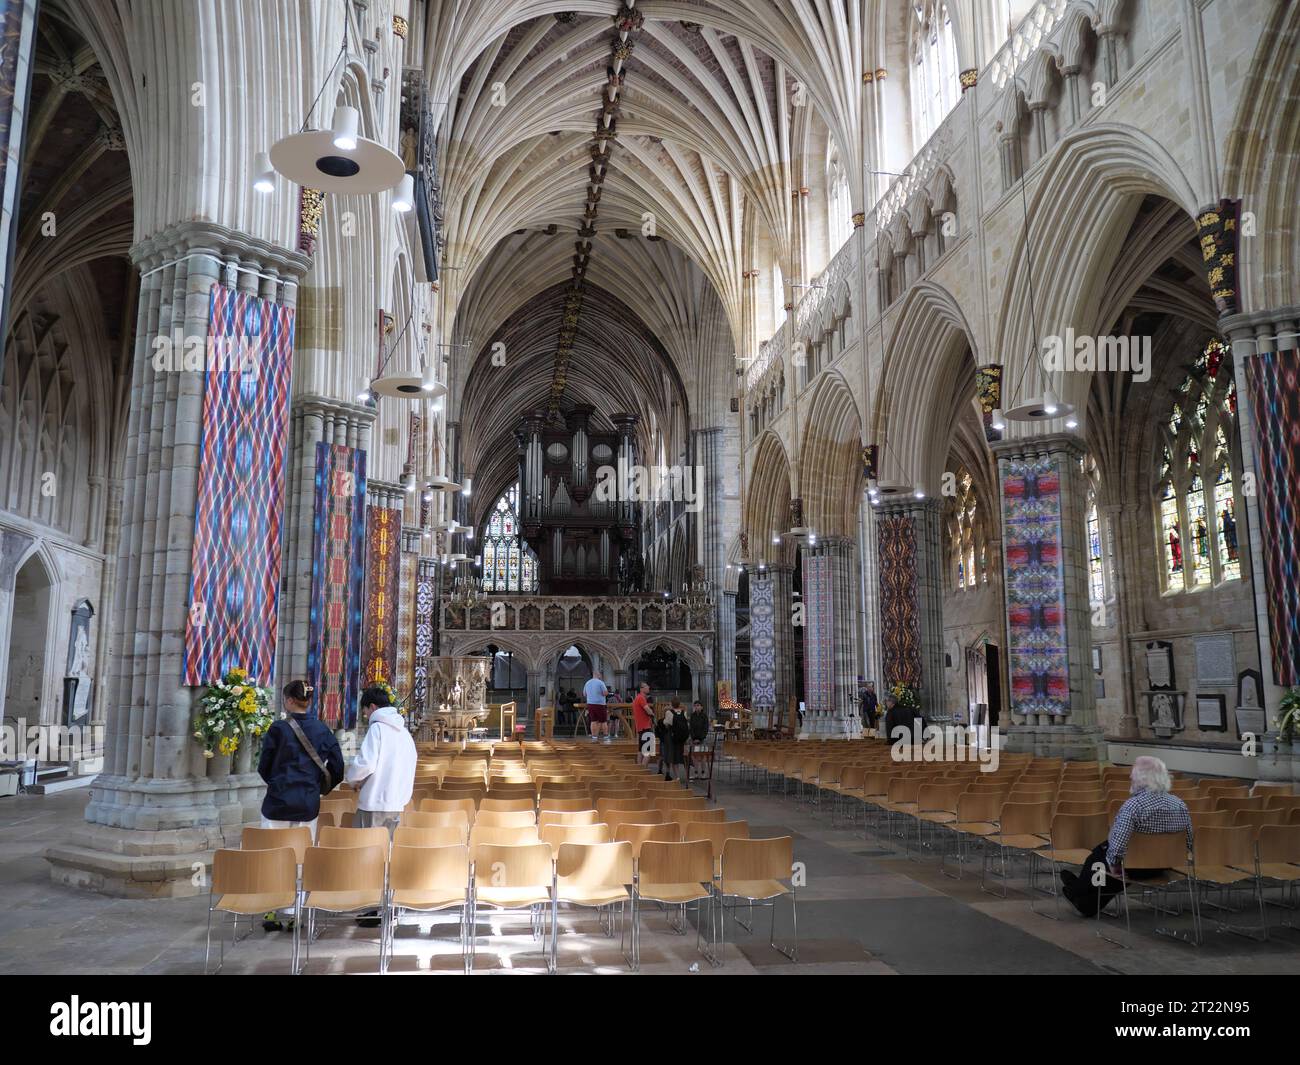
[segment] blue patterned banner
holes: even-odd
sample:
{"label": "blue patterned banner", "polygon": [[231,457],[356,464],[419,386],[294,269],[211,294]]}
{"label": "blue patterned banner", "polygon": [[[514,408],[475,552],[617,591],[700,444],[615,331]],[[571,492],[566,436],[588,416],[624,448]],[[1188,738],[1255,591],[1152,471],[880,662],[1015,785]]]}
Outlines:
{"label": "blue patterned banner", "polygon": [[805,556],[803,574],[803,591],[805,647],[804,668],[806,709],[816,712],[831,712],[834,708],[835,647],[834,642],[834,608],[832,592],[831,558],[824,556]]}

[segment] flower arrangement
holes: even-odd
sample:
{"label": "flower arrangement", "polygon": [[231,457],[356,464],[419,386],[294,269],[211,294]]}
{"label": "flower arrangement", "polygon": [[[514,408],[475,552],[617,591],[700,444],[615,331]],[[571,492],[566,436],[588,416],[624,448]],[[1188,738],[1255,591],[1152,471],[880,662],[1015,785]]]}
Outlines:
{"label": "flower arrangement", "polygon": [[397,710],[405,718],[408,712],[406,707],[402,705],[403,701],[394,687],[385,678],[377,678],[372,686],[382,689],[386,695],[392,708]]}
{"label": "flower arrangement", "polygon": [[1289,689],[1279,703],[1279,715],[1275,722],[1278,729],[1278,737],[1281,742],[1292,743],[1300,731],[1300,687]]}
{"label": "flower arrangement", "polygon": [[221,680],[207,687],[200,699],[200,709],[195,718],[193,736],[203,744],[205,758],[212,758],[216,754],[233,755],[245,740],[259,741],[276,718],[270,707],[271,690],[250,684],[248,672],[240,667],[229,669]]}
{"label": "flower arrangement", "polygon": [[899,706],[905,710],[920,711],[920,700],[916,689],[904,682],[898,681],[890,686],[889,691],[895,698]]}

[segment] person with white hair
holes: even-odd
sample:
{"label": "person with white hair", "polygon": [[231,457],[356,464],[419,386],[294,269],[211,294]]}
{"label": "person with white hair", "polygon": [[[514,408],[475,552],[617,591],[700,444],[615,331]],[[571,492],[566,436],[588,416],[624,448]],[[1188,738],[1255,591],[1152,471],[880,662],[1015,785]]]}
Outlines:
{"label": "person with white hair", "polygon": [[[1131,796],[1118,811],[1107,840],[1095,847],[1077,874],[1064,870],[1061,875],[1065,895],[1085,917],[1093,917],[1124,889],[1117,877],[1134,833],[1155,834],[1185,832],[1189,850],[1193,836],[1190,814],[1185,803],[1170,792],[1171,780],[1165,762],[1151,756],[1140,756],[1135,760],[1131,773]],[[1124,868],[1126,879],[1148,879],[1158,875],[1165,870]]]}

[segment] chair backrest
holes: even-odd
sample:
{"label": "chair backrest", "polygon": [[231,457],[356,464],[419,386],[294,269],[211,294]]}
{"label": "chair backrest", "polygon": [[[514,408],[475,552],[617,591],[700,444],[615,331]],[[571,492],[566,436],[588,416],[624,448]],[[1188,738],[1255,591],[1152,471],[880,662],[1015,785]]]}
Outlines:
{"label": "chair backrest", "polygon": [[706,809],[709,801],[703,796],[698,797],[680,798],[656,797],[651,805],[655,808],[669,814],[672,810],[699,810]]}
{"label": "chair backrest", "polygon": [[1264,796],[1248,797],[1230,797],[1219,794],[1214,797],[1214,801],[1218,810],[1235,812],[1239,810],[1265,810],[1265,800]]}
{"label": "chair backrest", "polygon": [[1270,809],[1293,809],[1300,808],[1300,796],[1273,793],[1265,797],[1265,808]]}
{"label": "chair backrest", "polygon": [[1234,811],[1216,811],[1209,812],[1191,812],[1190,816],[1194,832],[1199,832],[1202,828],[1219,827],[1227,827],[1233,825]]}
{"label": "chair backrest", "polygon": [[1108,807],[1104,800],[1090,801],[1069,801],[1063,800],[1056,804],[1055,811],[1056,815],[1079,815],[1100,814],[1104,816]]}
{"label": "chair backrest", "polygon": [[596,800],[596,809],[603,820],[610,812],[644,809],[653,805],[643,797],[624,799],[613,799],[601,798]]}
{"label": "chair backrest", "polygon": [[419,805],[419,812],[442,812],[460,810],[465,812],[468,822],[472,825],[476,815],[476,803],[474,799],[469,797],[455,798],[438,798],[424,798]]}
{"label": "chair backrest", "polygon": [[540,811],[569,812],[595,810],[594,802],[585,793],[569,797],[558,798],[543,792],[539,805]]}
{"label": "chair backrest", "polygon": [[738,881],[783,880],[791,878],[793,862],[793,838],[788,836],[774,838],[754,839],[729,838],[724,843],[721,856],[722,890],[726,893],[728,884]]}
{"label": "chair backrest", "polygon": [[703,840],[710,844],[711,852],[716,856],[720,856],[725,842],[729,839],[749,839],[749,823],[744,820],[718,822],[706,822],[692,821],[682,826],[682,839],[689,842]]}
{"label": "chair backrest", "polygon": [[514,811],[493,811],[480,808],[475,822],[476,826],[491,827],[513,827],[530,826],[536,824],[536,815],[531,809]]}
{"label": "chair backrest", "polygon": [[1050,832],[1051,845],[1054,850],[1081,849],[1091,850],[1102,840],[1107,837],[1110,821],[1104,809],[1095,812],[1075,813],[1062,813],[1059,808],[1052,820]]}
{"label": "chair backrest", "polygon": [[1202,794],[1218,797],[1248,797],[1250,790],[1250,786],[1233,783],[1202,783]]}
{"label": "chair backrest", "polygon": [[575,810],[559,811],[543,809],[537,818],[539,826],[550,824],[573,826],[574,825],[588,825],[601,823],[597,811],[593,809],[586,808]]}
{"label": "chair backrest", "polygon": [[1214,866],[1229,866],[1245,870],[1253,870],[1255,859],[1255,831],[1250,825],[1227,825],[1229,826],[1195,827],[1195,858],[1197,866],[1204,868]]}
{"label": "chair backrest", "polygon": [[668,812],[667,816],[673,821],[684,826],[693,823],[714,823],[727,821],[727,814],[725,808],[714,807],[706,809],[676,809]]}
{"label": "chair backrest", "polygon": [[955,784],[927,784],[922,786],[918,794],[918,812],[930,812],[941,811],[955,813],[958,798],[964,791],[967,785],[960,783]]}
{"label": "chair backrest", "polygon": [[474,881],[481,886],[502,888],[543,887],[551,889],[553,876],[553,853],[551,845],[538,841],[533,843],[519,844],[481,843],[471,848],[474,865]]}
{"label": "chair backrest", "polygon": [[1137,832],[1133,834],[1123,860],[1125,867],[1135,869],[1167,869],[1184,866],[1187,861],[1187,844],[1185,831],[1158,834]]}
{"label": "chair backrest", "polygon": [[1050,834],[1052,821],[1052,803],[1047,801],[1022,802],[1011,799],[1003,804],[999,816],[999,826],[1002,835],[1041,835],[1045,837]]}
{"label": "chair backrest", "polygon": [[378,846],[387,850],[390,842],[389,830],[384,826],[364,828],[322,828],[318,834],[318,847],[349,848]]}
{"label": "chair backrest", "polygon": [[480,814],[487,812],[515,812],[526,811],[530,813],[535,809],[535,800],[532,796],[532,789],[530,784],[528,793],[520,797],[503,798],[491,793],[480,802],[478,809]]}
{"label": "chair backrest", "polygon": [[394,831],[393,845],[414,846],[444,846],[456,844],[465,845],[468,839],[468,826],[463,822],[458,825],[449,825],[430,827],[418,827],[401,825]]}
{"label": "chair backrest", "polygon": [[463,842],[447,845],[415,846],[400,845],[395,842],[390,859],[389,883],[392,890],[447,890],[468,891],[469,867],[469,849]]}
{"label": "chair backrest", "polygon": [[1300,824],[1293,823],[1285,825],[1264,825],[1259,828],[1257,844],[1258,855],[1260,863],[1281,864],[1300,864]]}
{"label": "chair backrest", "polygon": [[603,819],[609,826],[616,839],[619,826],[623,824],[645,824],[650,825],[667,823],[669,819],[661,812],[656,810],[647,809],[636,811],[614,811]]}
{"label": "chair backrest", "polygon": [[712,883],[714,865],[711,846],[705,839],[685,842],[665,842],[651,841],[643,844],[638,859],[638,872],[641,890],[645,891],[654,884]]}
{"label": "chair backrest", "polygon": [[1282,825],[1286,824],[1287,810],[1237,810],[1233,816],[1233,825],[1247,825],[1256,830],[1266,825]]}
{"label": "chair backrest", "polygon": [[677,823],[646,824],[624,823],[619,824],[613,838],[618,842],[626,841],[631,843],[635,855],[639,854],[642,844],[648,841],[663,842],[678,842],[681,838],[681,828]]}
{"label": "chair backrest", "polygon": [[566,843],[585,844],[597,844],[609,842],[613,837],[610,827],[603,823],[577,825],[547,824],[540,827],[540,838],[554,849]]}
{"label": "chair backrest", "polygon": [[540,843],[540,837],[535,826],[504,827],[480,826],[476,824],[470,832],[470,849],[475,852],[480,845],[522,846]]}
{"label": "chair backrest", "polygon": [[962,823],[993,823],[997,821],[1004,799],[1002,793],[995,791],[988,792],[967,792],[959,796],[957,807],[957,822]]}
{"label": "chair backrest", "polygon": [[382,890],[388,853],[387,840],[383,846],[343,847],[320,846],[309,848],[305,856],[303,870],[303,887],[305,891],[347,891]]}
{"label": "chair backrest", "polygon": [[632,844],[626,841],[616,842],[588,843],[565,842],[558,847],[556,858],[556,872],[562,889],[580,889],[593,890],[622,887],[634,882],[634,856]]}
{"label": "chair backrest", "polygon": [[242,894],[269,894],[292,893],[296,890],[298,858],[292,845],[273,848],[245,849],[219,849],[214,853],[211,889],[213,895]]}
{"label": "chair backrest", "polygon": [[294,851],[296,864],[301,864],[306,850],[313,843],[310,829],[304,825],[287,828],[262,828],[248,825],[241,832],[241,850],[265,850],[289,847]]}
{"label": "chair backrest", "polygon": [[437,812],[425,811],[414,811],[403,813],[401,820],[401,825],[416,828],[459,827],[463,832],[467,832],[470,822],[467,812],[463,809],[445,809]]}
{"label": "chair backrest", "polygon": [[1190,812],[1213,812],[1216,808],[1216,804],[1217,800],[1211,797],[1185,797],[1180,795],[1184,802]]}

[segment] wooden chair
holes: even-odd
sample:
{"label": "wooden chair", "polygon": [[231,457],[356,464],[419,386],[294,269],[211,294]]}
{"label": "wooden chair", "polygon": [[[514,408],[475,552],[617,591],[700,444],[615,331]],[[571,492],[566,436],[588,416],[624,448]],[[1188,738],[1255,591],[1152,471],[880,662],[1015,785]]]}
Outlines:
{"label": "wooden chair", "polygon": [[241,834],[240,850],[267,850],[288,847],[294,851],[296,865],[301,865],[307,848],[313,844],[311,830],[304,825],[287,828],[264,828],[252,826],[244,827]]}
{"label": "wooden chair", "polygon": [[[602,917],[609,915],[612,935],[612,907],[619,906],[621,913],[620,947],[631,968],[636,969],[637,962],[633,952],[634,942],[625,947],[627,907],[635,901],[631,889],[635,879],[633,846],[625,841],[590,843],[564,842],[556,850],[555,903],[597,910]],[[553,922],[551,947],[552,971],[558,970],[558,935],[557,922]]]}
{"label": "wooden chair", "polygon": [[748,822],[744,820],[722,821],[700,821],[692,820],[681,827],[681,840],[688,842],[706,840],[710,845],[715,867],[714,875],[716,880],[720,875],[720,864],[723,847],[726,841],[733,838],[749,839],[749,829]]}
{"label": "wooden chair", "polygon": [[1190,813],[1193,830],[1197,832],[1204,828],[1218,828],[1229,827],[1233,825],[1234,812],[1217,810],[1209,812],[1194,811]]}
{"label": "wooden chair", "polygon": [[[386,836],[383,845],[361,846],[319,846],[310,848],[306,853],[303,868],[303,906],[307,922],[304,967],[310,960],[311,943],[314,937],[317,914],[323,912],[333,916],[354,915],[383,911],[386,919],[385,876],[388,851],[387,830],[339,830],[334,831],[381,831]],[[386,932],[381,926],[380,947],[380,964],[382,969]]]}
{"label": "wooden chair", "polygon": [[658,902],[667,907],[678,907],[681,914],[680,924],[670,927],[680,935],[686,934],[685,910],[694,902],[697,913],[697,948],[712,960],[712,955],[703,949],[700,929],[703,923],[699,915],[700,902],[712,900],[713,866],[711,847],[706,840],[689,842],[648,842],[643,844],[637,863],[634,911],[633,953],[639,965],[640,951],[640,920],[642,905],[645,901]]}
{"label": "wooden chair", "polygon": [[713,823],[727,821],[727,810],[720,807],[706,809],[671,810],[666,816],[674,822],[684,826],[693,823]]}
{"label": "wooden chair", "polygon": [[[479,842],[472,847],[473,865],[473,898],[470,935],[470,968],[474,964],[477,917],[479,907],[486,907],[496,913],[528,911],[534,939],[543,938],[545,916],[551,919],[551,936],[554,937],[554,860],[551,845],[539,841],[531,843],[511,844]],[[552,951],[546,950],[548,972],[553,970]]]}
{"label": "wooden chair", "polygon": [[460,810],[465,812],[468,823],[472,826],[476,816],[477,810],[476,802],[471,798],[427,798],[422,800],[417,812],[426,813],[437,813]]}
{"label": "wooden chair", "polygon": [[1265,810],[1265,796],[1232,797],[1220,795],[1213,796],[1217,810],[1235,812],[1239,810]]}
{"label": "wooden chair", "polygon": [[652,824],[645,824],[622,822],[614,832],[614,840],[620,842],[628,842],[632,845],[634,856],[639,857],[642,844],[648,841],[659,842],[678,842],[681,838],[679,825],[675,822]]}
{"label": "wooden chair", "polygon": [[415,811],[402,814],[401,825],[414,828],[429,828],[456,827],[461,829],[463,834],[467,834],[471,821],[464,809],[445,809],[440,811]]}
{"label": "wooden chair", "polygon": [[[1126,932],[1131,933],[1131,908],[1129,900],[1129,887],[1135,885],[1141,892],[1158,891],[1169,892],[1172,888],[1181,884],[1188,886],[1193,920],[1192,942],[1200,944],[1200,925],[1193,859],[1189,854],[1186,832],[1181,830],[1170,833],[1134,833],[1120,866],[1121,904],[1124,914]],[[1157,876],[1133,880],[1128,877],[1128,869],[1165,871]],[[1099,909],[1097,916],[1099,936],[1122,947],[1126,944],[1103,934],[1100,924],[1102,914]],[[1174,934],[1158,927],[1157,934]]]}
{"label": "wooden chair", "polygon": [[[1231,825],[1227,826],[1195,828],[1194,881],[1198,892],[1216,886],[1230,901],[1232,889],[1244,882],[1251,882],[1258,901],[1261,921],[1259,929],[1246,929],[1230,925],[1216,919],[1218,929],[1261,939],[1266,935],[1267,921],[1261,880],[1257,873],[1256,860],[1255,829],[1248,825]],[[1202,899],[1199,904],[1203,907],[1206,900]]]}
{"label": "wooden chair", "polygon": [[708,799],[702,796],[685,798],[656,797],[650,805],[666,814],[676,810],[702,810],[708,808]]}
{"label": "wooden chair", "polygon": [[[408,912],[431,913],[455,909],[460,910],[459,933],[464,971],[470,969],[468,945],[471,891],[469,877],[469,850],[462,842],[453,845],[405,846],[395,840],[389,870],[387,937],[387,945],[380,968],[386,972],[392,953],[396,929],[402,915]],[[398,833],[437,832],[442,830],[399,829]]]}
{"label": "wooden chair", "polygon": [[591,799],[586,797],[558,798],[543,794],[539,804],[540,812],[576,812],[590,810],[594,811],[595,807]]}
{"label": "wooden chair", "polygon": [[[964,782],[954,784],[926,784],[919,789],[915,819],[917,830],[917,840],[918,850],[924,847],[923,829],[926,824],[930,824],[932,828],[953,823],[957,818],[957,803],[967,786]],[[905,853],[910,853],[910,842],[905,845]]]}
{"label": "wooden chair", "polygon": [[[1266,881],[1281,886],[1283,895],[1279,902],[1270,904],[1292,911],[1300,907],[1297,897],[1297,887],[1300,883],[1300,824],[1264,825],[1258,829],[1256,844],[1257,865],[1256,871],[1262,890]],[[1300,926],[1284,920],[1284,927],[1295,929]],[[1285,902],[1288,895],[1292,898],[1290,903]],[[1267,924],[1263,932],[1267,938]]]}
{"label": "wooden chair", "polygon": [[531,786],[529,791],[525,796],[507,798],[499,797],[491,793],[479,803],[478,810],[480,815],[484,813],[517,812],[525,811],[531,813],[536,809],[536,802],[532,795]]}
{"label": "wooden chair", "polygon": [[556,850],[565,843],[586,844],[598,844],[610,842],[613,838],[609,826],[603,823],[569,825],[559,824],[547,824],[540,827],[540,838]]}
{"label": "wooden chair", "polygon": [[471,858],[476,861],[479,846],[526,846],[541,843],[536,826],[503,827],[481,826],[476,824],[471,830],[470,837]]}
{"label": "wooden chair", "polygon": [[536,815],[533,810],[501,811],[483,810],[481,806],[475,821],[476,826],[491,827],[515,827],[534,826],[537,821]]}
{"label": "wooden chair", "polygon": [[[1018,854],[1028,856],[1034,851],[1049,846],[1052,821],[1052,805],[1050,801],[1024,802],[1009,801],[1003,804],[998,820],[998,831],[985,837],[985,843],[996,849],[1001,863],[1003,887],[1001,897],[1007,897],[1007,858]],[[987,891],[986,881],[990,854],[986,847],[982,864],[981,888]]]}
{"label": "wooden chair", "polygon": [[364,828],[325,828],[318,833],[317,847],[344,848],[379,846],[387,849],[390,843],[389,831],[385,826]]}
{"label": "wooden chair", "polygon": [[[718,953],[718,965],[722,963],[725,953],[726,898],[748,901],[750,905],[751,925],[747,926],[737,920],[747,931],[751,931],[753,904],[767,905],[773,911],[768,945],[797,963],[797,909],[793,877],[793,838],[788,836],[756,840],[732,837],[724,842],[721,855],[718,897],[720,912],[720,937]],[[793,938],[791,948],[780,947],[775,940],[776,903],[782,897],[789,897],[791,904]],[[784,882],[790,880],[789,888]]]}
{"label": "wooden chair", "polygon": [[968,792],[959,796],[956,813],[956,820],[944,826],[949,830],[949,836],[945,837],[945,845],[941,850],[940,870],[945,875],[949,875],[946,865],[948,850],[946,844],[950,838],[954,842],[957,853],[957,878],[960,879],[965,857],[965,844],[969,842],[978,843],[998,831],[998,820],[1004,801],[1001,791],[986,792]]}
{"label": "wooden chair", "polygon": [[549,810],[543,809],[538,816],[538,825],[543,826],[548,824],[567,825],[587,825],[601,823],[596,810],[592,809],[587,809],[564,811]]}
{"label": "wooden chair", "polygon": [[399,826],[395,831],[393,841],[394,848],[399,845],[409,847],[437,847],[457,845],[463,846],[467,845],[468,835],[468,826],[463,823],[431,827]]}
{"label": "wooden chair", "polygon": [[[232,924],[232,946],[240,917],[259,918],[267,912],[294,907],[298,901],[298,864],[296,852],[291,845],[271,849],[217,850],[214,855],[210,891],[204,973],[208,974],[213,912],[221,912],[223,923],[228,916]],[[300,921],[294,921],[290,972],[297,972]],[[219,935],[219,972],[224,965],[224,930]]]}
{"label": "wooden chair", "polygon": [[[1034,848],[1030,853],[1031,869],[1031,910],[1052,919],[1060,919],[1060,888],[1058,882],[1058,866],[1070,868],[1081,865],[1099,843],[1107,838],[1110,820],[1104,809],[1075,814],[1061,811],[1059,806],[1051,822],[1048,848]],[[1053,900],[1053,913],[1045,913],[1037,909],[1037,901],[1032,895],[1034,878],[1033,871],[1041,862],[1045,862]]]}
{"label": "wooden chair", "polygon": [[617,839],[618,828],[623,824],[645,824],[650,825],[667,823],[668,818],[659,811],[646,809],[637,811],[613,811],[604,819]]}

